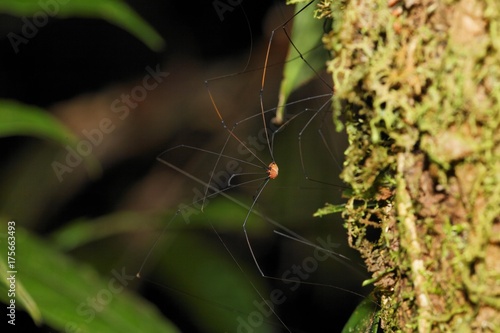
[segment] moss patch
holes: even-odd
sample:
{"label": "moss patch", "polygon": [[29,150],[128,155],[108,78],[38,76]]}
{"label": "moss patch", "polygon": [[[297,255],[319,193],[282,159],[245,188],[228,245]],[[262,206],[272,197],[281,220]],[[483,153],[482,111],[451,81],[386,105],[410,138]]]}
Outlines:
{"label": "moss patch", "polygon": [[[333,29],[323,40],[333,55],[328,67],[334,79],[334,112],[337,125],[346,129],[349,139],[342,179],[352,187],[352,194],[343,214],[351,246],[359,250],[372,274],[380,297],[382,325],[385,331],[456,332],[498,332],[500,328],[500,41],[500,4],[497,0],[417,1],[322,1],[323,15],[333,17]],[[373,240],[371,229],[379,230],[380,238]]]}

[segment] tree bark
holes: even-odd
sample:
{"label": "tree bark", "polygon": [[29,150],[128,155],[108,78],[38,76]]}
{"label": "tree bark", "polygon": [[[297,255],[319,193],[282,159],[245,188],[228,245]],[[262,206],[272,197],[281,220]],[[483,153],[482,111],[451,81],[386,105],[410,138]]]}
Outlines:
{"label": "tree bark", "polygon": [[500,332],[500,4],[499,0],[424,1],[359,0],[355,1],[321,1],[322,15],[333,18],[333,30],[323,39],[333,55],[328,67],[334,79],[334,109],[338,126],[345,126],[350,142],[341,178],[354,189],[343,214],[351,246],[359,250],[373,276],[380,307],[381,326],[385,332]]}

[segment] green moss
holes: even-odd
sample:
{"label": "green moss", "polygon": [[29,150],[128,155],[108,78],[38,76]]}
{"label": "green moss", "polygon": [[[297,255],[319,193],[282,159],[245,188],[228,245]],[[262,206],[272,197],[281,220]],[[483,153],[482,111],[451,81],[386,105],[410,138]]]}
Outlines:
{"label": "green moss", "polygon": [[[500,235],[500,82],[500,4],[497,0],[478,1],[427,1],[425,6],[420,3],[397,2],[390,8],[387,0],[332,2],[330,8],[322,13],[334,17],[333,29],[324,40],[332,55],[329,67],[334,83],[334,119],[338,128],[344,127],[350,139],[342,179],[352,187],[352,195],[343,212],[351,246],[359,250],[373,276],[380,295],[382,326],[386,331],[484,331],[500,331]],[[371,242],[366,238],[368,227],[382,230],[380,239]]]}

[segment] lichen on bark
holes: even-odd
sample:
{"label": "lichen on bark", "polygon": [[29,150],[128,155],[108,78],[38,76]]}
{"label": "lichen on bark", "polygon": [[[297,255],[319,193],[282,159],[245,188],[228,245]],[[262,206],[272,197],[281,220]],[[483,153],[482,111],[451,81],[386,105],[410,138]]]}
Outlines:
{"label": "lichen on bark", "polygon": [[333,29],[323,40],[333,56],[328,66],[334,81],[334,112],[337,125],[344,126],[349,137],[342,179],[352,187],[352,192],[343,214],[351,246],[359,250],[374,278],[380,306],[381,327],[387,332],[500,332],[500,4],[499,0],[419,1],[358,0],[354,1],[321,1],[319,16],[333,17]]}

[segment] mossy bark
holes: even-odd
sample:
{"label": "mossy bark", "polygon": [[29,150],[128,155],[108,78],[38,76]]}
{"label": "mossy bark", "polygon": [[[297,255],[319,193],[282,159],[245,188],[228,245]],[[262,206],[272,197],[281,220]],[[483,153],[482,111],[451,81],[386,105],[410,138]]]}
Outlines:
{"label": "mossy bark", "polygon": [[500,332],[500,4],[499,0],[423,1],[358,0],[354,1],[321,1],[322,15],[333,17],[333,30],[323,39],[333,55],[329,66],[334,82],[334,105],[337,124],[346,128],[350,142],[341,178],[354,189],[343,214],[351,246],[359,250],[374,278],[380,306],[381,327],[387,332]]}

